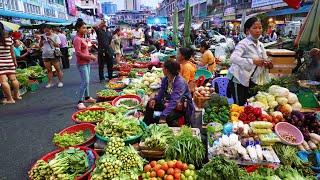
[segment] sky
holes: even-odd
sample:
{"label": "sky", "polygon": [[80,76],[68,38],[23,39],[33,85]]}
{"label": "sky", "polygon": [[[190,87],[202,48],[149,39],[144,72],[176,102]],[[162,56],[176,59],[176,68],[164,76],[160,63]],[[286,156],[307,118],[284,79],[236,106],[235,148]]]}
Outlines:
{"label": "sky", "polygon": [[[143,4],[147,6],[156,7],[159,1],[160,2],[163,0],[140,0],[141,2],[141,4]],[[124,0],[103,0],[106,2],[113,2],[117,4],[117,9],[119,10],[123,10],[124,6]]]}

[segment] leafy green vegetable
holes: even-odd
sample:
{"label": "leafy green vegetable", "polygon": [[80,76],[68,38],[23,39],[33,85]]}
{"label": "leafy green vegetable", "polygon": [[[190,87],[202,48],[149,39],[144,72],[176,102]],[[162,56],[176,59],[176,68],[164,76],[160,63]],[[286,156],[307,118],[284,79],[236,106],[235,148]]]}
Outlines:
{"label": "leafy green vegetable", "polygon": [[137,102],[131,99],[127,99],[122,101],[118,104],[120,105],[124,105],[128,107],[133,107],[137,105]]}
{"label": "leafy green vegetable", "polygon": [[200,166],[205,156],[205,148],[201,140],[196,137],[195,138],[192,134],[192,129],[186,126],[183,126],[182,129],[177,136],[175,136],[171,142],[170,141],[167,148],[165,151],[166,158],[171,159],[178,159],[185,163],[194,164],[198,166]]}
{"label": "leafy green vegetable", "polygon": [[250,89],[250,93],[252,94],[256,94],[259,92],[257,91],[267,92],[270,86],[274,85],[278,85],[282,87],[289,88],[296,83],[297,78],[293,75],[289,75],[287,76],[279,77],[271,79],[271,81],[270,82],[260,86],[261,85],[255,86],[256,87]]}
{"label": "leafy green vegetable", "polygon": [[43,160],[38,160],[36,164],[28,173],[30,179],[37,180],[37,179],[42,180],[50,179],[50,177],[52,174],[53,173],[48,163]]}
{"label": "leafy green vegetable", "polygon": [[238,166],[235,162],[235,161],[227,159],[225,156],[219,155],[212,159],[209,162],[203,166],[203,168],[198,171],[197,172],[198,178],[196,179],[217,180],[246,180],[248,179],[248,175],[246,171]]}
{"label": "leafy green vegetable", "polygon": [[[66,133],[64,133],[61,135],[57,133],[54,134],[53,143],[54,144],[59,144],[59,146],[63,148],[79,144],[84,142],[89,138],[93,135],[92,134],[90,130],[89,129],[85,130],[86,133],[83,132],[85,131],[81,131],[81,130],[75,133],[70,134]],[[87,134],[89,133],[89,137],[85,134]]]}
{"label": "leafy green vegetable", "polygon": [[102,90],[99,92],[98,93],[99,96],[117,96],[118,94],[115,90],[111,90],[109,89],[107,90]]}
{"label": "leafy green vegetable", "polygon": [[32,85],[31,84],[29,80],[29,76],[25,74],[17,74],[16,77],[17,81],[18,79],[19,85],[20,87],[24,87],[28,88]]}
{"label": "leafy green vegetable", "polygon": [[130,78],[137,78],[136,72],[131,71],[128,75],[127,77]]}
{"label": "leafy green vegetable", "polygon": [[171,130],[167,124],[152,124],[150,125],[149,125],[141,139],[142,142],[145,142],[145,145],[150,148],[160,148],[165,149],[167,145],[168,142],[174,138],[174,134],[172,128]]}

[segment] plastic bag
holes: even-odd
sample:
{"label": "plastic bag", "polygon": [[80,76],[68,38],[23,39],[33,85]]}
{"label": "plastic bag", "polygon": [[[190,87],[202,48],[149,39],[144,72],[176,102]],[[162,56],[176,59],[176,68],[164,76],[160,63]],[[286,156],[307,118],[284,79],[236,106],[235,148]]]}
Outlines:
{"label": "plastic bag", "polygon": [[155,66],[159,64],[160,62],[158,57],[159,56],[157,55],[161,53],[155,53],[156,54],[152,54],[151,57],[150,65],[154,65]]}
{"label": "plastic bag", "polygon": [[272,133],[272,130],[270,129],[264,129],[260,128],[262,129],[255,128],[251,128],[254,133],[259,134],[265,134]]}
{"label": "plastic bag", "polygon": [[273,126],[273,124],[269,122],[263,121],[253,121],[255,122],[250,122],[250,126],[253,128],[260,129],[265,129],[272,128]]}
{"label": "plastic bag", "polygon": [[265,143],[272,143],[272,144],[277,142],[281,142],[280,138],[274,133],[270,133],[268,134],[259,134],[259,136],[260,142]]}

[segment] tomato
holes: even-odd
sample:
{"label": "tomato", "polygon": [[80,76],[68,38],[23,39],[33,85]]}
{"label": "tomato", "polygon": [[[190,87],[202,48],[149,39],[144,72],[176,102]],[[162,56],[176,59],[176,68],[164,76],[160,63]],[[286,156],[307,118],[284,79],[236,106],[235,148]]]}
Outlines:
{"label": "tomato", "polygon": [[154,171],[157,172],[161,169],[161,165],[157,164],[154,166]]}
{"label": "tomato", "polygon": [[150,171],[152,167],[150,165],[146,165],[144,168],[145,173],[146,172],[150,172]]}
{"label": "tomato", "polygon": [[155,166],[157,163],[157,161],[151,161],[150,163],[151,167],[155,167]]}
{"label": "tomato", "polygon": [[184,171],[188,169],[188,166],[185,162],[183,165],[183,168],[182,168]]}
{"label": "tomato", "polygon": [[172,175],[168,175],[165,180],[174,180],[174,177]]}
{"label": "tomato", "polygon": [[161,168],[162,169],[165,171],[167,171],[169,167],[168,166],[167,162],[163,162]]}
{"label": "tomato", "polygon": [[167,163],[170,168],[174,168],[175,164],[173,161],[168,161],[168,163]]}
{"label": "tomato", "polygon": [[152,171],[150,175],[150,177],[156,177],[157,175],[158,174],[154,171]]}
{"label": "tomato", "polygon": [[165,171],[161,169],[157,171],[157,176],[162,178],[163,176],[164,178],[165,172]]}
{"label": "tomato", "polygon": [[174,171],[174,172],[178,172],[181,173],[181,170],[179,168],[175,168]]}
{"label": "tomato", "polygon": [[267,117],[266,117],[269,122],[272,121],[272,117],[268,115]]}
{"label": "tomato", "polygon": [[174,169],[173,168],[169,168],[167,171],[167,174],[172,175],[174,174]]}
{"label": "tomato", "polygon": [[176,164],[176,168],[182,169],[183,165],[183,163],[181,161],[177,161]]}
{"label": "tomato", "polygon": [[174,178],[176,179],[180,179],[181,177],[181,173],[177,172],[174,173]]}
{"label": "tomato", "polygon": [[278,118],[275,118],[273,122],[276,124],[280,121],[279,120]]}

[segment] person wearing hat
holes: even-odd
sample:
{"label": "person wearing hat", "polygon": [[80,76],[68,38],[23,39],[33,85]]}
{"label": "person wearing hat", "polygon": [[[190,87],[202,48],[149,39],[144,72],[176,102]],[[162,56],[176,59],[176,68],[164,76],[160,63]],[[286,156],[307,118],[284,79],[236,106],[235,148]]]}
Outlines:
{"label": "person wearing hat", "polygon": [[[112,35],[110,31],[108,29],[110,28],[106,25],[106,21],[102,19],[101,21],[94,25],[93,29],[96,31],[98,44],[98,55],[99,71],[99,75],[100,83],[103,83],[112,79],[113,67],[113,57],[114,53],[111,47]],[[107,64],[108,74],[108,79],[105,80],[104,75],[104,64]]]}

